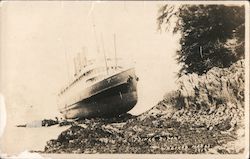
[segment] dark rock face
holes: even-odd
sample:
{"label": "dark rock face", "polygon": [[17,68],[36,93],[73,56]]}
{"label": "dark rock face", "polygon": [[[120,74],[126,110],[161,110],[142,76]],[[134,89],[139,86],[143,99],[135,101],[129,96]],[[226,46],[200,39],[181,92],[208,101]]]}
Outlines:
{"label": "dark rock face", "polygon": [[42,126],[46,127],[51,126],[58,124],[58,121],[56,120],[49,119],[45,119],[43,120],[42,121]]}
{"label": "dark rock face", "polygon": [[161,102],[151,109],[138,116],[127,115],[109,119],[85,119],[70,123],[72,126],[68,129],[60,134],[57,139],[48,141],[44,151],[46,153],[168,153],[179,154],[186,153],[190,154],[207,153],[219,153],[223,154],[232,153],[242,153],[244,150],[244,143],[235,148],[236,144],[241,142],[244,137],[244,113],[244,61],[242,60],[233,65],[227,69],[214,68],[206,74],[201,76],[191,75],[181,78],[179,82],[180,87],[177,91],[168,93]]}

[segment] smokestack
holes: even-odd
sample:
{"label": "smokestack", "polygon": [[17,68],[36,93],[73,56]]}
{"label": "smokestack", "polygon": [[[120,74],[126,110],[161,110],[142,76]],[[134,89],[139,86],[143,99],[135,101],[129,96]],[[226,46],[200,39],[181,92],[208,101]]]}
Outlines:
{"label": "smokestack", "polygon": [[74,76],[76,76],[78,72],[77,67],[76,58],[73,59],[74,63],[74,73],[75,71]]}
{"label": "smokestack", "polygon": [[86,49],[87,51],[86,47],[83,47],[82,52],[81,51],[82,56],[81,60],[82,60],[83,67],[86,67],[87,64],[86,51],[87,53]]}
{"label": "smokestack", "polygon": [[78,68],[78,72],[80,72],[82,67],[81,54],[79,52],[77,55],[77,62]]}

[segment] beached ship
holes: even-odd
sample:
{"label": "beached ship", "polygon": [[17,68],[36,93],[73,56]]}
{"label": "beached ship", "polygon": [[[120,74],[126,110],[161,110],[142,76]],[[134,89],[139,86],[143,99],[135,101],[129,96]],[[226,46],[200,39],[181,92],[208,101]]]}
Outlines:
{"label": "beached ship", "polygon": [[75,71],[74,80],[61,90],[59,94],[59,104],[60,112],[68,119],[86,118],[97,117],[111,117],[126,113],[130,110],[136,105],[137,101],[137,84],[138,78],[135,74],[135,70],[134,67],[125,67],[117,65],[117,61],[115,58],[113,63],[111,59],[105,58],[105,66],[103,63],[93,60],[87,60],[85,56],[83,57],[77,57],[78,61],[80,58],[80,67],[76,67],[76,61],[75,64]]}

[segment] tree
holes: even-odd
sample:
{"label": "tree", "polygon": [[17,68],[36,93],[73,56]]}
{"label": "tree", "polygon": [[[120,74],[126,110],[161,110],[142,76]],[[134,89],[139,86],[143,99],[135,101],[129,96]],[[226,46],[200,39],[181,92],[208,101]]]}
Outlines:
{"label": "tree", "polygon": [[168,31],[171,27],[171,23],[175,22],[172,31],[174,34],[179,32],[182,35],[179,42],[181,47],[177,52],[177,62],[183,66],[179,72],[179,76],[189,73],[203,74],[213,67],[222,67],[220,68],[229,67],[233,63],[240,59],[244,58],[245,32],[245,14],[244,6],[207,5],[182,5],[178,7],[171,5],[164,5],[159,10],[158,24],[160,29],[164,26]]}

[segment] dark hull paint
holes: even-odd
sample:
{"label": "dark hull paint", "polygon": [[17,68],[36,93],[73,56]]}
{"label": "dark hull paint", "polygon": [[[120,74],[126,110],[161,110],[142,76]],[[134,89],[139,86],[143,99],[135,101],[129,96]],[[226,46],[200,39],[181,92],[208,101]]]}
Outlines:
{"label": "dark hull paint", "polygon": [[116,75],[104,80],[99,83],[94,85],[88,92],[93,95],[80,101],[72,105],[61,111],[67,119],[81,118],[102,117],[110,117],[119,115],[127,112],[133,108],[137,102],[137,89],[136,91],[137,80],[135,75],[133,71],[130,70]]}

